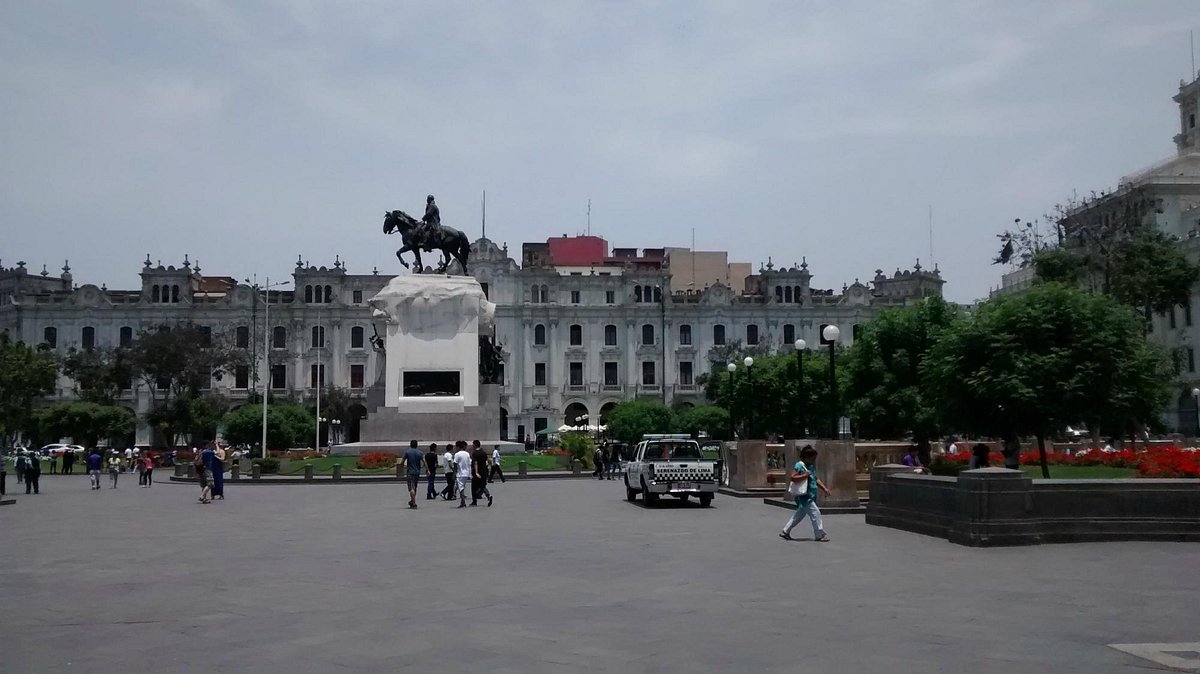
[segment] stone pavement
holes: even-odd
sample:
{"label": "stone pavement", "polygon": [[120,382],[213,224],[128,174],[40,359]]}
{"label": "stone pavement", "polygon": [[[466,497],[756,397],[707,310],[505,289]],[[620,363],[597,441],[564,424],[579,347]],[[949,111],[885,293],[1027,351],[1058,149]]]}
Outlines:
{"label": "stone pavement", "polygon": [[1192,544],[1110,543],[978,550],[896,530],[867,527],[858,514],[827,517],[832,543],[784,542],[775,535],[788,513],[753,499],[717,498],[712,509],[670,501],[653,511],[625,502],[620,482],[557,480],[495,483],[496,507],[459,509],[438,500],[407,511],[405,492],[395,484],[315,489],[228,489],[228,500],[200,506],[195,485],[162,483],[145,490],[123,476],[119,490],[89,491],[86,477],[43,476],[41,496],[16,495],[18,504],[0,509],[0,667],[4,672],[231,671],[287,672],[414,671],[428,672],[657,671],[1003,672],[1162,669],[1148,658],[1106,646],[1199,642],[1200,547]]}

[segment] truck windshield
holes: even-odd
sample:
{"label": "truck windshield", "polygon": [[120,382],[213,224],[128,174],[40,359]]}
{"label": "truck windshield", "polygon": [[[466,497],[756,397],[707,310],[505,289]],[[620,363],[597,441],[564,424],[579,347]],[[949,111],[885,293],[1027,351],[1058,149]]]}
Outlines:
{"label": "truck windshield", "polygon": [[689,442],[653,442],[647,444],[644,454],[643,460],[649,461],[696,459],[703,458],[697,444]]}

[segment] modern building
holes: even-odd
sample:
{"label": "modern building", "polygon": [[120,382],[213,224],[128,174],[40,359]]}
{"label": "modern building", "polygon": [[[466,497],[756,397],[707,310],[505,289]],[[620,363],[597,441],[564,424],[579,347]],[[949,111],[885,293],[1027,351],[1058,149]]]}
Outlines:
{"label": "modern building", "polygon": [[[860,325],[882,310],[943,293],[940,272],[919,266],[887,276],[877,269],[868,284],[856,280],[838,290],[813,286],[807,262],[778,267],[769,261],[753,274],[749,263],[729,263],[727,253],[676,248],[610,248],[604,238],[579,236],[522,245],[521,265],[502,247],[483,237],[472,245],[471,270],[496,306],[496,337],[505,354],[499,437],[517,441],[585,415],[593,424],[620,401],[641,397],[682,404],[698,404],[705,396],[699,380],[724,348],[742,345],[766,352],[792,349],[797,338],[816,348],[823,325],[839,325],[842,344],[851,345]],[[358,399],[341,439],[357,441],[358,421],[383,402],[381,355],[372,348],[369,300],[390,278],[377,272],[351,275],[338,259],[329,268],[297,260],[288,288],[266,292],[230,276],[208,277],[186,258],[180,266],[153,263],[147,255],[140,289],[114,290],[88,283],[77,285],[65,264],[61,274],[31,273],[23,262],[0,270],[0,329],[26,342],[58,350],[129,344],[140,330],[183,321],[205,326],[250,352],[249,364],[212,385],[235,405],[246,403],[263,375],[273,393],[310,398],[320,385],[346,388]],[[120,402],[141,416],[152,407],[151,392],[136,381]],[[63,378],[54,399],[73,399],[72,382]],[[137,443],[156,444],[149,428],[139,424]]]}

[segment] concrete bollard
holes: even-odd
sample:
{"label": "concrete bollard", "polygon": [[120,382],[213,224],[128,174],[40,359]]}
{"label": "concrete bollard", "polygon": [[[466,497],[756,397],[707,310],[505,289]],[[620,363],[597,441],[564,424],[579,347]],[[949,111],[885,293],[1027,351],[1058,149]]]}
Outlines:
{"label": "concrete bollard", "polygon": [[257,463],[252,464],[251,477],[252,480],[259,480],[261,476],[261,465]]}
{"label": "concrete bollard", "polygon": [[314,466],[310,463],[305,465],[304,470],[304,478],[307,482],[313,480],[314,474]]}
{"label": "concrete bollard", "polygon": [[183,464],[176,464],[174,467],[174,477],[184,477],[186,474],[186,466]]}
{"label": "concrete bollard", "polygon": [[332,480],[341,480],[342,475],[341,464],[333,464],[332,469]]}
{"label": "concrete bollard", "polygon": [[194,479],[197,477],[196,474],[195,465],[192,463],[188,463],[186,466],[187,473],[187,477]]}
{"label": "concrete bollard", "polygon": [[522,477],[526,477],[528,472],[528,463],[524,460],[518,461],[518,476]]}
{"label": "concrete bollard", "polygon": [[581,475],[581,462],[577,459],[572,459],[571,463],[572,475]]}
{"label": "concrete bollard", "polygon": [[240,466],[236,465],[231,467],[230,478],[231,480],[236,481],[240,479]]}
{"label": "concrete bollard", "polygon": [[401,461],[402,460],[397,459],[395,465],[395,475],[397,479],[404,479],[403,467]]}

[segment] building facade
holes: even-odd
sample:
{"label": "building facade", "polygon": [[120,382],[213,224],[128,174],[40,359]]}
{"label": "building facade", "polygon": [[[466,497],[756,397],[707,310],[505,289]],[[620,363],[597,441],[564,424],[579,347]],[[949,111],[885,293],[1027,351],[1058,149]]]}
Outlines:
{"label": "building facade", "polygon": [[[721,347],[739,344],[769,352],[789,350],[798,338],[817,349],[823,325],[838,325],[845,345],[852,344],[858,327],[884,308],[902,306],[943,292],[940,272],[916,267],[888,276],[878,269],[868,285],[857,280],[837,291],[814,287],[807,262],[778,268],[770,261],[753,274],[746,263],[728,263],[725,253],[669,249],[612,249],[599,237],[576,237],[524,245],[521,265],[502,247],[483,237],[472,244],[471,271],[496,306],[496,338],[505,353],[498,438],[518,441],[583,417],[596,424],[618,402],[643,396],[672,404],[700,404],[705,396],[699,380]],[[248,365],[210,385],[236,406],[245,403],[264,381],[273,394],[312,398],[320,385],[346,388],[357,400],[340,440],[355,442],[359,421],[383,402],[382,357],[372,347],[371,310],[366,303],[390,278],[377,272],[351,275],[339,260],[327,268],[297,260],[288,287],[268,292],[229,276],[204,277],[198,264],[162,265],[147,257],[141,269],[141,289],[119,290],[74,281],[66,264],[59,275],[29,272],[24,262],[0,270],[0,329],[21,340],[65,353],[69,349],[128,345],[141,330],[186,321],[207,327],[248,351]],[[159,444],[141,420],[153,403],[152,392],[136,381],[119,402],[139,414],[138,445]],[[73,382],[63,377],[53,398],[57,401],[74,399]]]}

